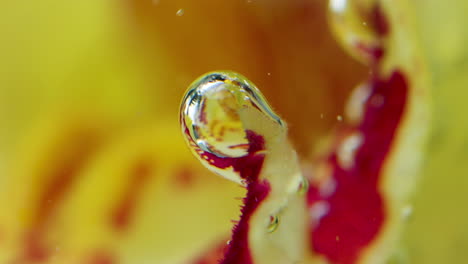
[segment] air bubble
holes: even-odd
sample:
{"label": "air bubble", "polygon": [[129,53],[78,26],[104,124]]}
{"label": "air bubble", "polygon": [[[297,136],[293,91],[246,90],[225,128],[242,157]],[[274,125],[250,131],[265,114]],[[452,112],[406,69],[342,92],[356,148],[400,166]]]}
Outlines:
{"label": "air bubble", "polygon": [[298,186],[298,190],[297,191],[299,195],[305,195],[307,192],[309,188],[309,183],[308,179],[304,178],[306,177],[301,177],[301,180]]}
{"label": "air bubble", "polygon": [[269,219],[269,223],[267,227],[267,231],[268,233],[272,233],[277,230],[277,229],[279,225],[279,217],[276,215],[271,215]]}

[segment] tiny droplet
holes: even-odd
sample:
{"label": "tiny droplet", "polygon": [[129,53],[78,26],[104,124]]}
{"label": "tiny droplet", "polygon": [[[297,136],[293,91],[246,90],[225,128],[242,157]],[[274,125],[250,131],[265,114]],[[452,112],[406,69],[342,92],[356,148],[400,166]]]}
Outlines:
{"label": "tiny droplet", "polygon": [[183,16],[185,12],[184,9],[179,9],[178,11],[177,9],[176,15],[179,16]]}
{"label": "tiny droplet", "polygon": [[303,177],[301,177],[301,180],[298,187],[298,191],[297,189],[299,195],[302,195],[306,194],[309,188],[309,182],[307,178]]}
{"label": "tiny droplet", "polygon": [[271,233],[278,229],[279,223],[279,217],[276,215],[271,215],[269,219],[269,223],[267,229],[268,233]]}

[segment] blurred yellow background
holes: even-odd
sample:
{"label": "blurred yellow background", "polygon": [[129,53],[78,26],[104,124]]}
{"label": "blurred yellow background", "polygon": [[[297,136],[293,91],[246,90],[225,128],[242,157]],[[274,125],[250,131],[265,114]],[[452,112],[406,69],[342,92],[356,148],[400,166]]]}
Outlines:
{"label": "blurred yellow background", "polygon": [[[1,1],[0,18],[0,263],[76,263],[107,264],[186,263],[214,243],[228,238],[233,219],[237,219],[243,189],[211,174],[199,165],[183,143],[178,124],[178,107],[183,93],[192,80],[205,72],[222,69],[239,71],[258,85],[275,109],[289,123],[292,140],[302,157],[309,157],[317,142],[333,128],[351,90],[367,76],[367,69],[344,52],[331,34],[327,22],[327,2],[320,0],[228,0],[86,0],[76,1],[42,0]],[[395,263],[463,263],[468,257],[468,212],[464,209],[468,196],[468,164],[468,124],[465,119],[468,78],[467,49],[468,27],[465,17],[468,6],[463,0],[399,1],[390,8],[409,8],[415,40],[426,62],[432,82],[432,130],[413,204],[413,213],[403,234],[402,253]]]}

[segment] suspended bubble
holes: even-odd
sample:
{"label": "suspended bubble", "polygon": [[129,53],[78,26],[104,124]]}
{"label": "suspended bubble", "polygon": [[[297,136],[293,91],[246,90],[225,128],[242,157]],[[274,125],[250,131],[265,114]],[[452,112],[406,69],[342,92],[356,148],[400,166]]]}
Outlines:
{"label": "suspended bubble", "polygon": [[176,13],[177,16],[183,16],[185,12],[185,10],[183,9],[178,9]]}
{"label": "suspended bubble", "polygon": [[309,188],[309,182],[307,178],[303,177],[301,177],[301,180],[298,186],[298,190],[297,191],[299,195],[305,195],[307,192]]}
{"label": "suspended bubble", "polygon": [[388,27],[378,4],[378,0],[330,0],[329,5],[329,17],[331,26],[338,40],[351,55],[365,64],[369,64],[382,56],[382,37],[388,32]]}
{"label": "suspended bubble", "polygon": [[279,225],[279,217],[276,215],[271,215],[269,219],[269,223],[267,227],[267,231],[268,233],[272,233],[272,232],[276,231]]}
{"label": "suspended bubble", "polygon": [[282,120],[273,112],[260,92],[249,80],[239,74],[232,72],[224,71],[209,73],[201,77],[190,85],[182,102],[181,109],[181,118],[182,126],[188,131],[184,131],[185,137],[190,142],[194,142],[201,150],[220,157],[239,158],[247,155],[250,145],[245,128],[240,116],[240,111],[246,108],[250,108],[258,110],[265,116],[283,126]]}

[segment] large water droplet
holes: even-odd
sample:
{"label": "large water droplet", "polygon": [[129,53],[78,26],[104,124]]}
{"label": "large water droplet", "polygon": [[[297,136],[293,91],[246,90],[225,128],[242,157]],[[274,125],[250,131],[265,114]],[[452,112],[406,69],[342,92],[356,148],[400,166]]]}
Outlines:
{"label": "large water droplet", "polygon": [[382,55],[382,44],[381,40],[383,35],[387,33],[387,27],[386,22],[380,9],[377,0],[330,0],[329,4],[330,22],[333,30],[339,41],[350,54],[367,65],[377,59]]}
{"label": "large water droplet", "polygon": [[220,157],[236,158],[246,156],[250,147],[245,128],[240,115],[240,111],[245,108],[251,108],[256,109],[276,123],[283,124],[280,118],[273,112],[260,92],[249,80],[239,74],[232,72],[225,71],[209,73],[201,77],[190,85],[182,102],[181,109],[181,118],[182,126],[186,128],[185,135],[187,140],[193,142],[202,150]]}

